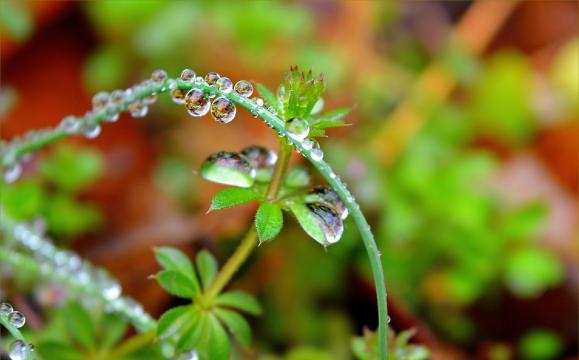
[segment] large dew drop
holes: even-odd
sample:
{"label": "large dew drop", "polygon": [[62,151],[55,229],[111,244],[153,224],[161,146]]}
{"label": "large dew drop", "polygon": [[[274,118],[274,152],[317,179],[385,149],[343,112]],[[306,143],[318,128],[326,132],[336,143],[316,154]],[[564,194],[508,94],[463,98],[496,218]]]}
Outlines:
{"label": "large dew drop", "polygon": [[308,136],[310,129],[309,124],[306,120],[299,118],[292,118],[287,121],[285,126],[288,136],[295,140],[302,141]]}
{"label": "large dew drop", "polygon": [[25,343],[21,340],[15,340],[10,346],[8,355],[11,360],[26,360],[30,359],[29,352],[33,349],[30,347]]}
{"label": "large dew drop", "polygon": [[234,103],[229,99],[225,97],[218,97],[212,102],[211,109],[211,114],[216,121],[222,123],[228,123],[232,121],[235,117],[236,113],[236,108]]}
{"label": "large dew drop", "polygon": [[232,82],[229,78],[225,77],[221,77],[216,81],[216,85],[217,89],[224,93],[228,93],[232,91],[233,87],[233,83]]}
{"label": "large dew drop", "polygon": [[245,157],[249,162],[256,170],[256,180],[260,182],[265,182],[270,180],[273,172],[273,168],[277,160],[277,154],[269,149],[261,146],[254,145],[245,148],[241,150],[241,155]]}
{"label": "large dew drop", "polygon": [[254,184],[256,173],[255,169],[244,157],[237,153],[233,152],[219,152],[209,156],[202,165],[200,171],[201,176],[207,180],[222,184],[236,186],[245,188],[250,187]]}
{"label": "large dew drop", "polygon": [[188,91],[189,90],[181,89],[177,89],[179,88],[172,90],[171,95],[172,101],[177,104],[183,104],[185,103],[186,95]]}
{"label": "large dew drop", "polygon": [[8,316],[8,320],[14,327],[19,328],[20,328],[25,324],[26,320],[25,315],[18,311],[12,311]]}
{"label": "large dew drop", "polygon": [[328,245],[335,243],[340,240],[343,232],[343,223],[341,217],[332,209],[322,204],[316,203],[307,204],[308,209],[310,210],[312,215],[320,227],[324,234]]}
{"label": "large dew drop", "polygon": [[2,316],[6,317],[11,313],[14,311],[14,310],[11,304],[7,303],[1,303],[0,306],[0,316]]}
{"label": "large dew drop", "polygon": [[338,195],[331,187],[327,186],[316,186],[308,192],[308,194],[306,197],[306,202],[311,203],[320,203],[332,209],[341,216],[341,219],[344,220],[348,215],[348,211],[345,205]]}
{"label": "large dew drop", "polygon": [[154,84],[159,85],[163,84],[167,78],[168,77],[166,72],[164,70],[158,69],[153,72],[151,76],[151,80],[152,80]]}
{"label": "large dew drop", "polygon": [[187,68],[182,71],[180,75],[180,79],[183,83],[189,85],[194,83],[196,77],[196,73],[192,70]]}
{"label": "large dew drop", "polygon": [[214,72],[210,72],[206,74],[205,78],[205,82],[209,85],[213,85],[220,79],[220,75],[218,73]]}
{"label": "large dew drop", "polygon": [[3,175],[4,181],[7,183],[12,183],[16,181],[21,176],[22,172],[22,166],[20,163],[16,163],[3,170]]}
{"label": "large dew drop", "polygon": [[100,110],[106,107],[108,103],[109,99],[109,94],[106,92],[99,92],[93,96],[92,101],[93,109],[96,110]]}
{"label": "large dew drop", "polygon": [[128,105],[128,109],[132,117],[137,118],[141,118],[146,116],[148,112],[148,106],[142,101],[138,100]]}
{"label": "large dew drop", "polygon": [[194,88],[189,91],[186,95],[185,102],[185,106],[188,112],[191,116],[198,117],[204,116],[208,113],[211,106],[209,98],[209,95],[205,93],[200,89]]}
{"label": "large dew drop", "polygon": [[253,91],[253,87],[251,83],[245,80],[241,80],[236,83],[234,87],[234,91],[240,95],[247,98],[252,95]]}

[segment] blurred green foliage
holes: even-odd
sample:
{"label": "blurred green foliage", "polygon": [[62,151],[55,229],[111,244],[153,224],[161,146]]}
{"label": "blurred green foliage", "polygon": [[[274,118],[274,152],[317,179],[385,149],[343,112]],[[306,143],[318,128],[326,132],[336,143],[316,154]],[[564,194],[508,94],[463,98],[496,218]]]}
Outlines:
{"label": "blurred green foliage", "polygon": [[523,336],[519,342],[519,352],[522,359],[529,360],[546,360],[559,358],[563,349],[562,339],[558,335],[552,331],[544,329],[535,329],[530,331]]}
{"label": "blurred green foliage", "polygon": [[95,150],[88,148],[81,149],[71,145],[62,145],[56,147],[48,154],[42,157],[38,164],[38,175],[33,178],[28,178],[14,184],[0,184],[2,195],[0,199],[1,206],[8,215],[17,220],[31,221],[39,217],[46,221],[47,230],[54,235],[60,241],[73,238],[85,232],[97,229],[102,221],[102,216],[99,210],[93,205],[79,200],[78,196],[98,179],[104,172],[104,163],[101,155]]}

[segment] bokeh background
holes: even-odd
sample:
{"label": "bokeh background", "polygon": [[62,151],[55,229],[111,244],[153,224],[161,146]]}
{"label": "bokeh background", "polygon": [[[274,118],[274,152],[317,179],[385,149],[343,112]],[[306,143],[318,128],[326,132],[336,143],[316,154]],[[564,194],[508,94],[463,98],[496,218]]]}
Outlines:
{"label": "bokeh background", "polygon": [[[83,114],[90,106],[92,93],[131,86],[161,67],[174,76],[187,66],[202,74],[214,70],[235,80],[248,79],[276,88],[290,64],[324,73],[327,81],[326,109],[353,106],[347,121],[353,125],[334,131],[322,143],[327,159],[347,181],[369,219],[381,249],[390,295],[391,325],[394,330],[417,329],[413,341],[430,347],[434,359],[577,359],[578,295],[579,67],[578,6],[576,1],[330,1],[160,1],[142,0],[96,1],[0,0],[1,58],[0,121],[2,140],[36,128],[54,126],[67,114]],[[223,127],[207,118],[195,119],[163,97],[144,120],[134,120],[123,114],[119,122],[106,125],[96,141],[75,138],[48,148],[25,163],[23,180],[2,190],[0,200],[12,216],[25,220],[44,219],[48,232],[62,246],[71,247],[120,278],[125,291],[139,300],[154,316],[179,303],[147,277],[157,271],[151,248],[160,245],[175,245],[192,255],[206,247],[223,263],[248,227],[255,210],[251,205],[205,215],[216,186],[202,181],[194,171],[209,153],[257,144],[275,147],[275,135],[242,109],[233,123]],[[287,226],[279,238],[256,251],[232,285],[257,295],[267,311],[253,323],[256,345],[248,359],[269,354],[308,354],[300,359],[351,359],[350,337],[376,325],[374,292],[366,256],[354,226],[348,222],[343,240],[326,252],[286,217]],[[5,286],[1,292],[32,313],[51,300],[45,283],[31,287]],[[42,316],[29,316],[31,328],[42,332]]]}

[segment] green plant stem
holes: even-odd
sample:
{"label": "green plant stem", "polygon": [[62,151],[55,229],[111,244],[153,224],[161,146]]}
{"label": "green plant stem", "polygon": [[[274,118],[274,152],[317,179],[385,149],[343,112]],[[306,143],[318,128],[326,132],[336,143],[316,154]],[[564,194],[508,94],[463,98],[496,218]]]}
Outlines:
{"label": "green plant stem", "polygon": [[[253,225],[231,257],[227,261],[201,299],[201,303],[207,305],[211,304],[213,299],[218,296],[234,275],[249,256],[257,244],[258,240],[256,231]],[[277,198],[287,171],[290,158],[292,153],[292,149],[285,139],[280,139],[280,148],[279,157],[277,161],[273,172],[272,179],[266,191],[266,198],[272,202]]]}

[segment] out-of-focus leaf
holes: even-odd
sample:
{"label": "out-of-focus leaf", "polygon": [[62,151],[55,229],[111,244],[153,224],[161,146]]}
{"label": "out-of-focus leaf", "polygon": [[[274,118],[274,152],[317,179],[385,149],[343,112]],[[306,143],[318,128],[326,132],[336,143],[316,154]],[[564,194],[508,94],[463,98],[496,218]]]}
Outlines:
{"label": "out-of-focus leaf", "polygon": [[299,166],[301,167],[296,167],[289,170],[284,181],[284,185],[295,188],[301,188],[309,186],[311,181],[311,176],[308,168]]}
{"label": "out-of-focus leaf", "polygon": [[164,269],[179,272],[189,277],[194,278],[195,274],[191,260],[181,251],[175,248],[169,247],[160,247],[155,249],[155,257],[157,261]]}
{"label": "out-of-focus leaf", "polygon": [[206,289],[208,288],[217,274],[218,269],[218,265],[216,260],[207,250],[203,250],[198,253],[196,259],[196,263],[198,272],[202,282],[203,288]]}
{"label": "out-of-focus leaf", "polygon": [[2,11],[0,11],[0,29],[7,34],[10,39],[16,42],[24,42],[31,36],[34,30],[34,23],[31,12],[26,3],[18,1],[5,1],[2,2]]}
{"label": "out-of-focus leaf", "polygon": [[563,349],[563,343],[561,337],[553,331],[546,329],[535,329],[524,335],[520,340],[518,346],[521,357],[525,360],[546,360],[559,358]]}
{"label": "out-of-focus leaf", "polygon": [[273,107],[276,112],[277,112],[281,111],[279,109],[277,97],[265,86],[259,83],[256,83],[255,85],[261,96],[267,104]]}
{"label": "out-of-focus leaf", "polygon": [[87,349],[95,349],[95,324],[90,314],[79,304],[75,302],[71,302],[63,308],[63,312],[68,334],[73,339]]}
{"label": "out-of-focus leaf", "polygon": [[576,37],[563,46],[552,65],[551,71],[551,75],[554,84],[569,104],[572,109],[579,110],[579,87],[579,68],[577,65],[579,62],[579,38]]}
{"label": "out-of-focus leaf", "polygon": [[525,248],[517,251],[511,254],[507,260],[505,271],[505,281],[510,290],[519,296],[524,297],[534,297],[540,295],[542,292],[559,284],[563,277],[563,268],[561,262],[553,255],[543,250],[536,248]]}
{"label": "out-of-focus leaf", "polygon": [[209,211],[222,209],[239,205],[247,203],[261,198],[261,195],[253,189],[240,188],[234,187],[230,187],[222,190],[216,193],[213,198],[211,204]]}
{"label": "out-of-focus leaf", "polygon": [[195,297],[198,293],[198,289],[194,287],[193,283],[190,278],[186,277],[184,274],[176,271],[169,270],[165,270],[158,273],[155,277],[161,286],[168,292],[173,295],[184,298],[191,298]]}
{"label": "out-of-focus leaf", "polygon": [[157,332],[158,336],[162,338],[166,338],[175,334],[187,319],[185,315],[189,312],[193,310],[192,306],[188,305],[183,305],[171,309],[164,313],[159,320],[157,327]]}
{"label": "out-of-focus leaf", "polygon": [[261,307],[257,301],[254,297],[244,292],[238,291],[231,291],[220,294],[215,300],[215,304],[221,306],[229,307],[243,311],[253,315],[259,315],[262,311]]}
{"label": "out-of-focus leaf", "polygon": [[102,222],[102,216],[100,211],[92,205],[79,203],[69,195],[65,194],[57,194],[46,199],[43,211],[49,230],[57,235],[73,237],[81,233],[92,230],[97,229]]}
{"label": "out-of-focus leaf", "polygon": [[59,146],[51,155],[43,158],[40,164],[40,171],[43,177],[50,181],[65,191],[76,192],[84,189],[100,177],[104,171],[104,162],[100,153],[94,150],[83,148],[81,149],[66,145]]}
{"label": "out-of-focus leaf", "polygon": [[210,331],[209,341],[208,346],[209,354],[211,354],[211,359],[218,360],[230,360],[231,346],[227,332],[225,330],[217,318],[213,315],[209,315]]}
{"label": "out-of-focus leaf", "polygon": [[93,53],[89,57],[84,65],[83,72],[83,77],[86,88],[93,93],[104,90],[111,90],[120,87],[126,83],[127,76],[130,72],[130,61],[125,53],[122,49],[115,47],[104,47],[98,49]]}
{"label": "out-of-focus leaf", "polygon": [[263,202],[258,209],[256,214],[255,223],[259,240],[263,242],[273,240],[280,232],[283,226],[283,216],[282,211],[279,206],[268,202]]}
{"label": "out-of-focus leaf", "polygon": [[44,341],[39,343],[35,347],[35,352],[39,355],[41,359],[46,360],[52,359],[67,360],[85,360],[85,355],[80,352],[72,346],[70,345],[54,341]]}
{"label": "out-of-focus leaf", "polygon": [[8,185],[4,184],[0,185],[0,193],[1,191],[0,202],[4,210],[12,217],[19,220],[28,220],[39,214],[44,201],[44,193],[39,183],[32,180],[25,180],[18,183]]}
{"label": "out-of-focus leaf", "polygon": [[113,348],[114,345],[121,340],[127,331],[129,326],[128,322],[123,318],[118,316],[118,314],[110,313],[104,313],[100,319],[99,334],[99,340],[100,338],[99,346],[100,348],[109,349]]}

